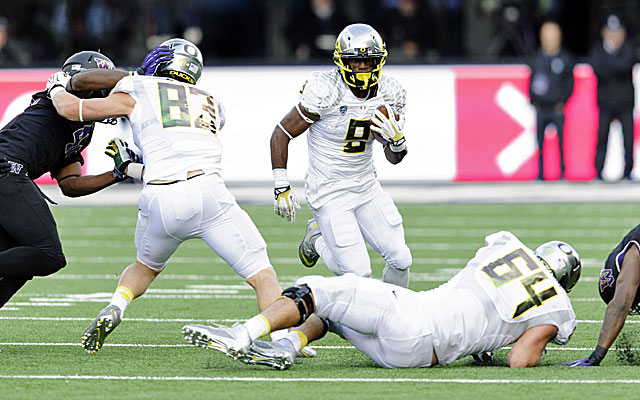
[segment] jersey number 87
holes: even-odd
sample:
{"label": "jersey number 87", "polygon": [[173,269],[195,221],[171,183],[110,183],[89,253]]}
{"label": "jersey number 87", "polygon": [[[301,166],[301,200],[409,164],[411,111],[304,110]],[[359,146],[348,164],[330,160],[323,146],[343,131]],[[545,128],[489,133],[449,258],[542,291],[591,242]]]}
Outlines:
{"label": "jersey number 87", "polygon": [[[163,128],[180,127],[190,127],[207,130],[215,135],[218,129],[219,117],[213,97],[206,93],[192,86],[188,86],[189,92],[187,95],[187,87],[183,85],[167,83],[158,83],[158,87]],[[195,110],[195,118],[192,118],[190,109]]]}

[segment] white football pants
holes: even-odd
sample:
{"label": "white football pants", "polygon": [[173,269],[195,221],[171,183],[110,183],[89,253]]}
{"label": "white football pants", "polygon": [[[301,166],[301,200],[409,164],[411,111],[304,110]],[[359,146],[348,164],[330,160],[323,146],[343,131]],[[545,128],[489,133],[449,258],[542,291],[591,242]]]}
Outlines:
{"label": "white football pants", "polygon": [[382,367],[391,368],[426,367],[431,365],[433,353],[432,326],[428,316],[420,306],[422,302],[418,293],[410,290],[376,280],[356,276],[352,273],[337,277],[330,277],[311,276],[300,278],[295,285],[307,284],[311,289],[316,305],[315,315],[330,320],[332,331],[339,334]]}
{"label": "white football pants", "polygon": [[271,265],[267,255],[266,244],[258,230],[246,212],[240,208],[222,180],[216,175],[198,176],[198,177],[168,185],[144,185],[139,201],[139,210],[135,238],[138,259],[152,269],[161,270],[181,243],[191,238],[200,238],[242,277],[246,279]]}

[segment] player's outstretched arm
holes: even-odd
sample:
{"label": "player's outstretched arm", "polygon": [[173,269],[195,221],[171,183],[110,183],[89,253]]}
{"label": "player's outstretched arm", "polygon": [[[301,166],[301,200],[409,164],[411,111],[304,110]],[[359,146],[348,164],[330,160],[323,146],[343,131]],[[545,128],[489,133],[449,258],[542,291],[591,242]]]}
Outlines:
{"label": "player's outstretched arm", "polygon": [[298,105],[289,112],[274,129],[270,143],[272,165],[274,177],[274,209],[275,213],[290,222],[295,224],[295,209],[301,209],[291,189],[287,174],[288,146],[290,141],[304,132],[318,117],[306,111]]}
{"label": "player's outstretched arm", "polygon": [[640,284],[640,254],[636,246],[632,245],[625,254],[616,283],[616,288],[613,299],[608,304],[599,336],[596,348],[589,357],[564,364],[564,366],[597,366],[604,358],[608,350],[614,342],[623,327],[630,309],[632,305]]}
{"label": "player's outstretched arm", "polygon": [[550,325],[539,325],[527,330],[513,345],[507,356],[507,363],[511,368],[532,367],[536,366],[540,360],[547,343],[555,337],[558,331],[557,327]]}
{"label": "player's outstretched arm", "polygon": [[63,194],[68,197],[79,197],[94,193],[107,187],[119,181],[115,178],[113,173],[109,171],[95,176],[82,176],[82,172],[80,162],[76,162],[63,168],[56,172],[54,177],[57,181],[60,188]]}
{"label": "player's outstretched arm", "polygon": [[131,96],[125,93],[113,93],[105,98],[81,99],[70,93],[63,90],[50,92],[53,104],[59,114],[65,118],[74,121],[95,121],[113,117],[128,116],[135,106],[136,102]]}
{"label": "player's outstretched arm", "polygon": [[77,92],[97,90],[106,89],[110,89],[114,87],[118,81],[130,74],[127,71],[99,69],[89,69],[73,75],[66,85],[66,90],[70,92]]}

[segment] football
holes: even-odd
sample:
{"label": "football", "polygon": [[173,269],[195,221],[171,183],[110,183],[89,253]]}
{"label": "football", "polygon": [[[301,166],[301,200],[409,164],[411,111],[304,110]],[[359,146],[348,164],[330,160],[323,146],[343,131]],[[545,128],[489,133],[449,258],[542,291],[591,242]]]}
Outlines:
{"label": "football", "polygon": [[[383,144],[387,144],[390,142],[386,139],[380,134],[371,130],[371,133],[375,140],[376,140]],[[389,119],[389,115],[387,109],[384,104],[376,108],[384,115]],[[389,107],[393,111],[396,121],[400,120],[400,116],[393,108]],[[374,125],[372,121],[370,121],[370,126]]]}

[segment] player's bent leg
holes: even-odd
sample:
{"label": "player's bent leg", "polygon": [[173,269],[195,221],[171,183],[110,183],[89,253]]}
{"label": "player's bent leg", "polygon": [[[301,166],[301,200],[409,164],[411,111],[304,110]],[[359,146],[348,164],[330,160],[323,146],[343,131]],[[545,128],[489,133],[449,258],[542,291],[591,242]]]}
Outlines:
{"label": "player's bent leg", "polygon": [[106,339],[120,323],[126,309],[132,300],[142,295],[146,290],[155,278],[162,271],[152,269],[147,266],[137,259],[136,261],[125,269],[109,305],[99,312],[98,315],[84,332],[82,337],[81,344],[86,351],[92,354],[100,350]]}
{"label": "player's bent leg", "polygon": [[360,231],[353,208],[346,200],[341,202],[332,201],[317,209],[310,209],[322,233],[316,240],[314,244],[316,250],[327,266],[335,275],[342,275],[348,273],[353,273],[359,276],[369,277],[371,273],[371,265],[365,241]]}
{"label": "player's bent leg", "polygon": [[277,278],[276,272],[273,267],[269,266],[248,277],[246,281],[254,290],[256,294],[259,312],[263,310],[280,296],[282,290]]}
{"label": "player's bent leg", "polygon": [[385,259],[387,262],[383,271],[383,282],[394,284],[403,287],[407,288],[409,284],[410,274],[409,270],[412,263],[412,255],[407,245],[403,243],[387,253]]}
{"label": "player's bent leg", "polygon": [[375,280],[358,277],[352,274],[347,274],[343,276],[331,278],[312,276],[300,278],[295,285],[307,284],[311,290],[315,303],[315,312],[318,317],[342,324],[364,334],[376,335],[383,331],[402,328],[394,324],[399,305],[413,309],[416,293],[400,287]]}

